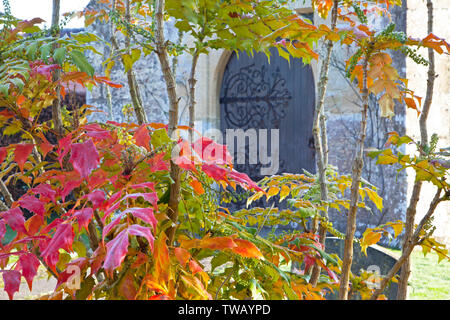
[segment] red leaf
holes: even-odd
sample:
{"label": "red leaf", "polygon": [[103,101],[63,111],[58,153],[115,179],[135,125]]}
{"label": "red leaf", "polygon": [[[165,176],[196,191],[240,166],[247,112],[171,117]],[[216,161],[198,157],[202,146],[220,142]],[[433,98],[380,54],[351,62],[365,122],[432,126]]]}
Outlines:
{"label": "red leaf", "polygon": [[156,210],[157,208],[158,197],[156,192],[151,192],[153,193],[139,193],[129,194],[123,197],[120,201],[121,202],[129,198],[134,199],[141,197],[146,201],[150,202],[155,208]]}
{"label": "red leaf", "polygon": [[63,159],[65,156],[70,150],[70,148],[69,148],[72,138],[71,134],[70,134],[65,137],[59,140],[58,143],[58,150],[57,148],[58,159],[61,167],[63,167]]}
{"label": "red leaf", "polygon": [[8,151],[6,147],[0,147],[0,164],[4,161],[7,155]]}
{"label": "red leaf", "polygon": [[19,232],[17,233],[27,234],[27,232],[24,225],[25,224],[25,220],[23,216],[23,212],[18,208],[12,208],[4,213],[4,218],[6,222],[13,230]]}
{"label": "red leaf", "polygon": [[328,268],[326,268],[326,270],[331,279],[336,283],[340,281],[339,280],[337,276],[333,271]]}
{"label": "red leaf", "polygon": [[122,215],[120,215],[107,225],[103,228],[102,237],[103,242],[105,238],[108,234],[109,234],[114,227],[118,225],[122,218]]}
{"label": "red leaf", "polygon": [[77,211],[74,213],[74,217],[76,217],[78,222],[78,224],[80,227],[84,227],[87,231],[88,229],[88,225],[92,218],[94,212],[92,208],[88,207],[81,210]]}
{"label": "red leaf", "polygon": [[66,265],[66,269],[62,272],[58,274],[58,280],[56,286],[56,290],[62,284],[67,282],[68,281],[70,277],[74,275],[74,269],[68,268],[71,266],[76,266],[80,269],[78,270],[83,270],[87,264],[88,260],[87,258],[79,258],[71,262]]}
{"label": "red leaf", "polygon": [[6,232],[6,225],[4,219],[0,220],[0,245],[1,247],[1,242]]}
{"label": "red leaf", "polygon": [[223,180],[224,181],[228,181],[227,178],[227,170],[214,164],[203,164],[202,167],[202,171],[203,171],[210,177],[217,181]]}
{"label": "red leaf", "polygon": [[17,202],[21,205],[20,206],[34,213],[42,216],[45,214],[45,210],[44,203],[40,200],[33,196],[29,195],[25,195]]}
{"label": "red leaf", "polygon": [[70,194],[73,190],[81,185],[82,181],[82,180],[78,181],[67,181],[65,182],[63,190],[59,192],[59,194],[62,198],[63,202],[65,202],[65,197]]}
{"label": "red leaf", "polygon": [[206,162],[211,162],[217,164],[232,164],[232,158],[225,145],[221,145],[217,143],[211,139],[206,137],[202,137],[196,141],[193,145],[193,147],[197,154]]}
{"label": "red leaf", "polygon": [[103,191],[99,190],[96,190],[87,195],[86,196],[87,199],[92,202],[93,208],[94,210],[98,208],[104,203],[105,199],[105,194]]}
{"label": "red leaf", "polygon": [[151,150],[150,143],[151,139],[147,125],[143,124],[145,125],[141,125],[135,133],[134,136],[135,142],[136,140],[136,145],[143,147],[149,151]]}
{"label": "red leaf", "polygon": [[98,166],[100,158],[97,150],[92,140],[91,139],[83,143],[77,143],[71,145],[71,149],[72,153],[69,161],[73,166],[76,171],[80,173],[83,178],[87,178],[94,169]]}
{"label": "red leaf", "polygon": [[159,153],[149,160],[147,162],[151,167],[151,172],[161,171],[165,171],[169,170],[169,167],[168,162],[164,160],[165,153]]}
{"label": "red leaf", "polygon": [[246,240],[240,239],[234,239],[234,242],[237,246],[231,249],[234,251],[234,252],[244,257],[251,258],[255,258],[259,259],[263,258],[263,256],[259,249],[251,242]]}
{"label": "red leaf", "polygon": [[112,276],[112,271],[120,266],[123,261],[128,250],[129,241],[128,238],[128,234],[127,230],[124,230],[118,234],[113,240],[109,241],[106,245],[107,251],[103,267],[108,275]]}
{"label": "red leaf", "polygon": [[44,229],[42,230],[41,234],[45,234],[50,232],[53,229],[57,227],[62,223],[64,222],[64,220],[60,218],[56,218],[58,219],[53,220],[50,224],[46,225]]}
{"label": "red leaf", "polygon": [[154,238],[153,236],[150,228],[138,225],[133,225],[128,228],[128,233],[132,235],[139,236],[146,238],[149,243],[152,253],[153,251]]}
{"label": "red leaf", "polygon": [[87,136],[99,139],[110,139],[111,137],[111,135],[109,131],[105,129],[104,129],[99,125],[95,123],[91,124],[89,124],[84,126],[83,128],[86,132],[86,134]]}
{"label": "red leaf", "polygon": [[157,222],[156,218],[155,218],[153,209],[151,208],[142,208],[134,207],[136,208],[131,208],[124,211],[123,211],[122,215],[123,214],[131,213],[134,216],[151,225],[154,231],[155,229],[156,231]]}
{"label": "red leaf", "polygon": [[249,178],[247,174],[238,172],[237,171],[233,169],[232,171],[228,173],[228,176],[232,178],[232,179],[240,184],[243,188],[248,189],[253,189],[257,191],[263,191],[254,181]]}
{"label": "red leaf", "polygon": [[36,256],[33,254],[28,253],[20,255],[19,260],[19,267],[22,272],[23,277],[25,278],[29,287],[30,291],[32,290],[32,284],[33,280],[37,273],[40,263]]}
{"label": "red leaf", "polygon": [[197,172],[196,165],[195,167],[195,162],[190,158],[186,156],[178,156],[174,161],[174,163],[181,168],[187,171],[190,171]]}
{"label": "red leaf", "polygon": [[148,188],[154,191],[155,191],[155,183],[151,182],[148,182],[144,183],[133,185],[130,187],[131,189]]}
{"label": "red leaf", "polygon": [[311,255],[305,254],[304,259],[305,268],[304,269],[306,274],[308,272],[311,267],[315,264],[316,260],[315,258],[310,256]]}
{"label": "red leaf", "polygon": [[4,289],[7,293],[9,297],[10,300],[13,300],[14,293],[18,292],[20,287],[21,277],[21,276],[20,272],[13,270],[4,270],[3,273]]}
{"label": "red leaf", "polygon": [[53,150],[54,146],[48,142],[48,141],[42,132],[39,133],[41,134],[38,134],[42,141],[42,142],[39,143],[39,146],[43,154],[43,158],[45,158],[49,151]]}
{"label": "red leaf", "polygon": [[120,266],[123,261],[128,250],[129,240],[128,238],[129,234],[137,236],[145,237],[148,241],[153,252],[153,247],[154,237],[152,236],[150,228],[145,227],[138,225],[132,225],[118,234],[114,239],[110,241],[106,244],[107,250],[105,259],[103,267],[108,275],[112,276],[112,271]]}
{"label": "red leaf", "polygon": [[55,198],[56,194],[56,191],[52,189],[50,185],[48,184],[43,183],[41,184],[40,184],[31,190],[33,193],[38,194],[42,197],[46,198],[50,200],[54,203],[56,202]]}
{"label": "red leaf", "polygon": [[17,144],[15,147],[15,152],[14,150],[15,155],[14,160],[18,165],[21,171],[23,171],[24,164],[25,164],[27,160],[33,149],[33,145],[31,144]]}
{"label": "red leaf", "polygon": [[42,252],[42,256],[45,262],[54,270],[55,267],[58,261],[59,255],[59,249],[63,249],[69,252],[73,251],[72,246],[74,235],[73,229],[71,225],[66,223],[61,223],[57,228],[55,233],[51,239],[48,244]]}

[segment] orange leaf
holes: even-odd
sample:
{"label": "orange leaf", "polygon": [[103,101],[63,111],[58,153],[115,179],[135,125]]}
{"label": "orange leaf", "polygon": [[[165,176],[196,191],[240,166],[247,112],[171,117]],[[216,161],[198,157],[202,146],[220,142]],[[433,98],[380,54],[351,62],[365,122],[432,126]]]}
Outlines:
{"label": "orange leaf", "polygon": [[194,190],[198,195],[201,195],[205,193],[205,191],[201,183],[196,179],[194,179],[189,183]]}
{"label": "orange leaf", "polygon": [[175,256],[179,262],[184,267],[189,260],[190,258],[190,253],[185,249],[177,247],[177,248],[174,249],[175,255]]}
{"label": "orange leaf", "polygon": [[158,238],[155,242],[154,254],[155,264],[155,268],[154,275],[156,279],[160,279],[161,281],[168,282],[170,275],[170,270],[169,251],[167,245],[167,238],[165,233],[161,233]]}
{"label": "orange leaf", "polygon": [[17,98],[16,102],[19,107],[26,101],[26,97],[22,95],[19,95]]}
{"label": "orange leaf", "polygon": [[193,259],[192,258],[189,262],[189,267],[193,275],[194,275],[199,272],[203,272],[203,270],[201,266]]}
{"label": "orange leaf", "polygon": [[244,257],[251,258],[255,258],[260,259],[264,257],[258,248],[251,242],[246,240],[240,239],[234,239],[235,244],[236,243],[237,247],[233,248],[232,251]]}
{"label": "orange leaf", "polygon": [[206,237],[201,239],[186,240],[182,241],[182,247],[187,249],[194,248],[201,248],[215,250],[233,249],[237,246],[231,237],[216,237],[212,238]]}
{"label": "orange leaf", "polygon": [[419,116],[420,112],[413,98],[409,98],[405,97],[404,100],[404,101],[408,108],[415,109],[418,113]]}

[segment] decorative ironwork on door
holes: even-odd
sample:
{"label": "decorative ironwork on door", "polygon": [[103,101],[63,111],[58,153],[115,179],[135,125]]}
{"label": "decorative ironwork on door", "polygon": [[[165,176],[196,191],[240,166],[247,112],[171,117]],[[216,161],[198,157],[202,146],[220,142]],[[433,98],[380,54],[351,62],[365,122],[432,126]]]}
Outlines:
{"label": "decorative ironwork on door", "polygon": [[[233,53],[228,63],[223,77],[220,98],[221,129],[225,137],[227,129],[257,130],[268,129],[268,154],[271,154],[270,129],[279,129],[279,166],[278,175],[284,172],[295,173],[301,173],[304,168],[313,173],[315,169],[314,152],[311,142],[313,113],[315,101],[314,81],[311,68],[302,64],[299,59],[291,59],[290,63],[279,56],[276,49],[272,49],[270,63],[264,54],[258,53],[251,57],[242,52],[238,55]],[[249,159],[249,147],[247,142],[244,151],[229,150],[234,157],[236,170],[247,173],[252,179],[257,181],[264,177],[261,174],[261,163],[251,165],[248,160],[244,163],[236,163],[237,152],[245,152],[245,159]],[[236,209],[245,205],[245,199],[232,206]]]}
{"label": "decorative ironwork on door", "polygon": [[281,119],[286,117],[286,109],[292,96],[286,85],[286,80],[282,77],[279,67],[272,74],[266,66],[259,67],[255,63],[243,67],[235,73],[228,73],[223,80],[223,94],[220,100],[223,110],[224,119],[226,127],[235,127],[243,129],[256,128],[275,128],[279,129]]}

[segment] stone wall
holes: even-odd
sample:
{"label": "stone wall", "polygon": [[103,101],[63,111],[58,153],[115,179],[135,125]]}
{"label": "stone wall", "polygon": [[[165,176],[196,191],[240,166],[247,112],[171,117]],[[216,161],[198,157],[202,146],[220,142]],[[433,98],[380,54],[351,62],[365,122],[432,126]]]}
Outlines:
{"label": "stone wall", "polygon": [[[150,122],[168,122],[168,98],[158,58],[155,54],[151,54],[135,63],[133,68],[138,82],[145,111]],[[131,103],[126,74],[122,65],[120,59],[116,59],[116,63],[111,72],[111,77],[112,81],[122,84],[123,88],[111,90],[112,98],[112,113],[107,98],[107,90],[106,86],[100,86],[87,93],[87,103],[96,107],[103,112],[96,114],[91,118],[100,121],[105,121],[109,120],[118,121],[127,121],[122,111],[123,106]],[[186,55],[179,56],[178,70],[176,79],[178,92],[181,94],[180,113],[181,123],[187,124],[188,113],[187,110],[187,84],[190,68],[190,61]],[[98,74],[104,74],[104,67],[101,63],[110,56],[110,46],[105,44],[97,44],[96,48],[102,55],[91,53],[90,59]],[[98,20],[86,29],[97,35],[107,43],[111,43],[111,34],[109,26]],[[166,27],[166,38],[176,42],[178,35],[177,30],[169,23]],[[119,46],[124,47],[124,37],[120,32],[116,32],[116,36],[119,42]],[[87,7],[98,9],[105,7],[92,1]],[[131,120],[135,121],[134,116]]]}

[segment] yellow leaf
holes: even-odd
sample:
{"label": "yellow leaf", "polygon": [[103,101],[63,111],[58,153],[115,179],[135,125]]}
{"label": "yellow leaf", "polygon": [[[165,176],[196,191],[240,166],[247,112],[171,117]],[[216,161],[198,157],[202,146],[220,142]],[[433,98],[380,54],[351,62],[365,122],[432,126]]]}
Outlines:
{"label": "yellow leaf", "polygon": [[383,200],[375,191],[371,189],[365,188],[365,190],[370,200],[376,205],[377,209],[381,211],[383,208]]}
{"label": "yellow leaf", "polygon": [[369,228],[364,232],[363,237],[361,240],[361,248],[364,254],[367,256],[367,252],[366,251],[368,246],[375,244],[381,239],[381,233],[374,231],[374,229]]}
{"label": "yellow leaf", "polygon": [[278,187],[273,187],[269,188],[269,189],[267,193],[267,200],[268,200],[272,197],[278,194],[280,190]]}
{"label": "yellow leaf", "polygon": [[256,193],[247,199],[247,207],[254,201],[256,201],[260,199],[264,194],[265,193],[260,191]]}
{"label": "yellow leaf", "polygon": [[401,233],[403,229],[404,225],[405,224],[401,221],[396,221],[398,222],[394,222],[388,223],[389,226],[393,228],[394,232],[394,237],[397,238]]}
{"label": "yellow leaf", "polygon": [[282,185],[281,188],[280,197],[280,201],[284,200],[289,194],[290,192],[290,188],[286,185]]}
{"label": "yellow leaf", "polygon": [[395,105],[393,99],[387,94],[385,94],[380,98],[379,103],[381,110],[381,116],[383,117],[392,118],[394,115],[394,107]]}

